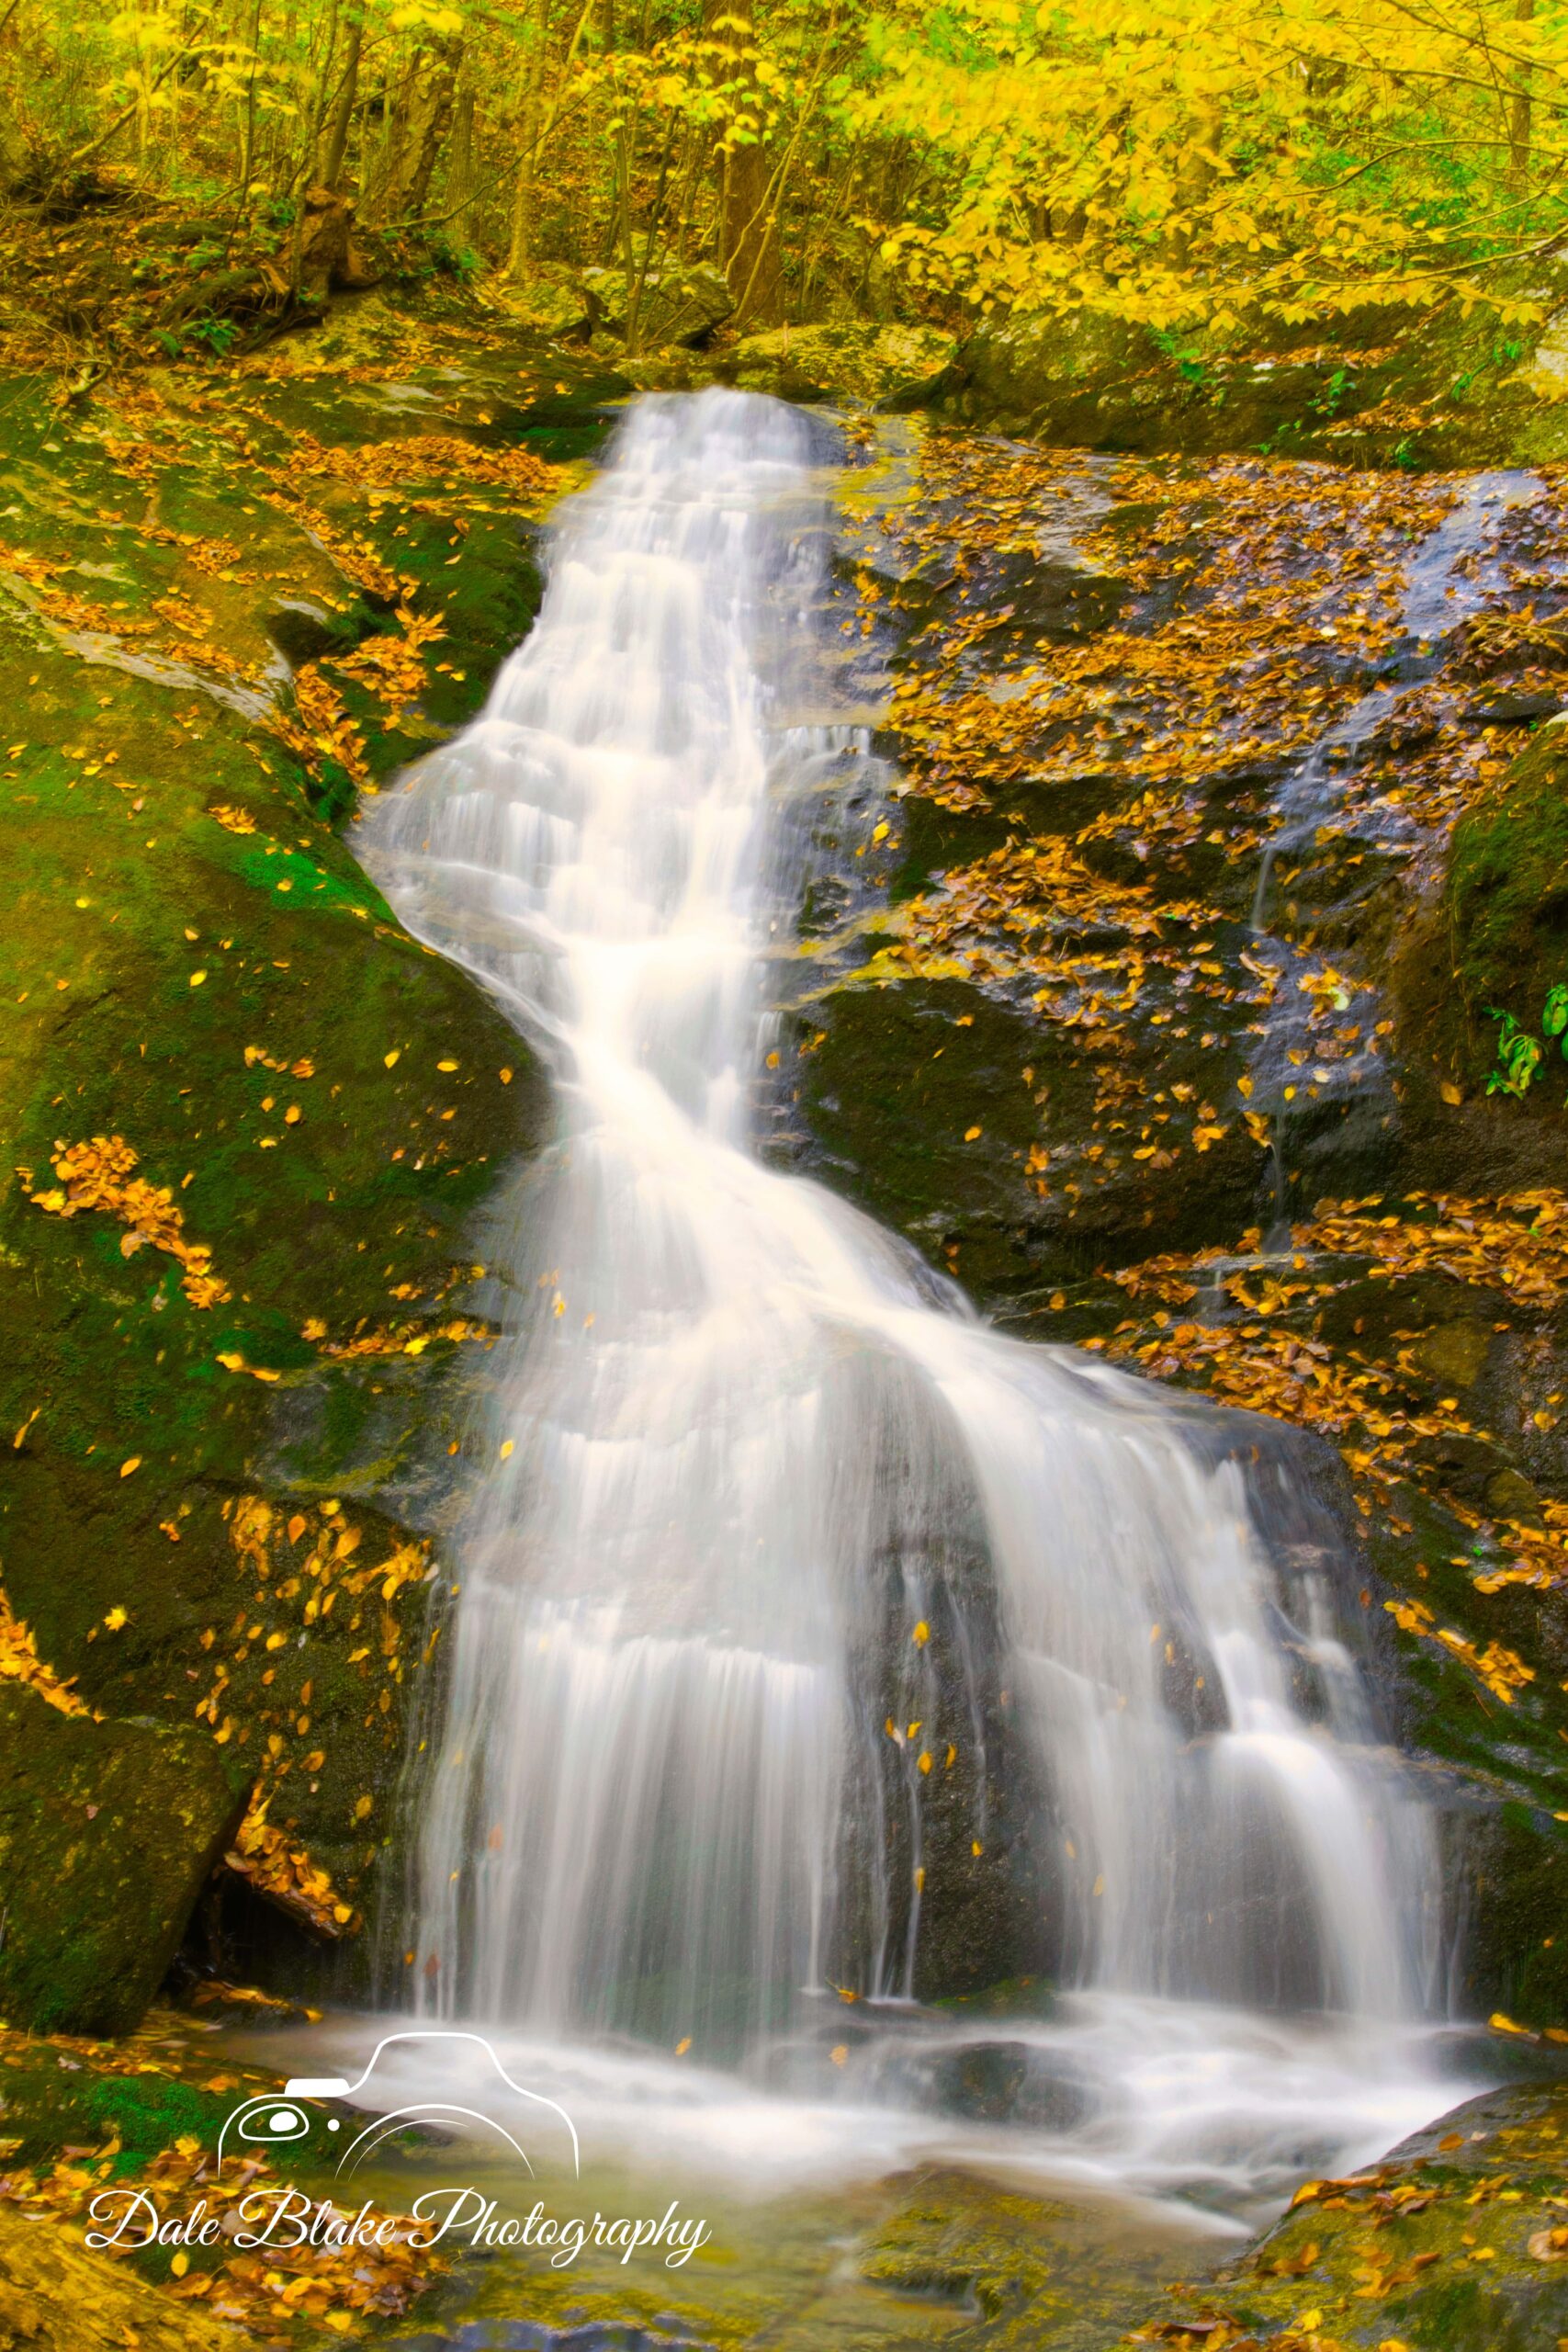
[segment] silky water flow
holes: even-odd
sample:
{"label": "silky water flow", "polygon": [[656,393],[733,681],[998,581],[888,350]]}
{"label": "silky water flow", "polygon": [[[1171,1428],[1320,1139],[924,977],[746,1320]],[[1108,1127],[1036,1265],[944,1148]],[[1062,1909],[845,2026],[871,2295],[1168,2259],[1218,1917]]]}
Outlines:
{"label": "silky water flow", "polygon": [[[1435,1831],[1337,1623],[1332,1562],[1289,1449],[1075,1353],[997,1334],[907,1246],[817,1183],[762,1164],[757,1114],[813,820],[865,783],[867,738],[832,717],[831,504],[824,426],[762,398],[716,390],[634,405],[601,475],[554,523],[542,610],[475,721],[367,819],[366,857],[412,932],[478,975],[552,1074],[558,1127],[491,1242],[507,1297],[468,1453],[482,1464],[451,1542],[459,1570],[445,1713],[421,1796],[412,1972],[427,2011],[504,2029],[582,2103],[617,2114],[631,2079],[647,2143],[705,2138],[732,2163],[835,2148],[931,2145],[945,2098],[953,2132],[1008,2133],[1068,2172],[1162,2190],[1210,2180],[1247,2191],[1303,2162],[1357,2161],[1457,2098],[1427,2060],[1437,1973]],[[1044,2011],[962,2025],[921,2007],[919,1996],[1020,1973],[1020,1952],[1066,1984]],[[1004,2098],[965,2111],[963,2088],[1001,2038]]]}

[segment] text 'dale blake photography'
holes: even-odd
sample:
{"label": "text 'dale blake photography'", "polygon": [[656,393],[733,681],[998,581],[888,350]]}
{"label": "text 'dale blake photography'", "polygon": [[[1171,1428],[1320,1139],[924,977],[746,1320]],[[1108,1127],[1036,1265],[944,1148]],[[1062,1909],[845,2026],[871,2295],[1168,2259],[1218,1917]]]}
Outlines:
{"label": "text 'dale blake photography'", "polygon": [[0,2352],[1568,2352],[1568,11],[1552,0],[131,0],[110,11],[15,0],[0,7]]}

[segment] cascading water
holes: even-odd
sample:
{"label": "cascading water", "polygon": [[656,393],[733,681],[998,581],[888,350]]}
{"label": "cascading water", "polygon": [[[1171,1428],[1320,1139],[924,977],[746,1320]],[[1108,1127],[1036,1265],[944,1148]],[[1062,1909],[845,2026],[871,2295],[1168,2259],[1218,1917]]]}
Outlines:
{"label": "cascading water", "polygon": [[[454,1538],[462,1566],[446,1717],[423,1804],[414,1973],[431,2006],[566,2041],[619,2028],[720,2061],[788,2041],[826,1983],[887,2003],[923,1988],[922,1932],[953,1874],[1022,1885],[1013,1907],[1081,1987],[1035,2035],[1089,2087],[1082,2128],[1132,2147],[1151,2098],[1190,2124],[1212,2104],[1230,2145],[1247,2134],[1213,2083],[1279,2063],[1279,2106],[1300,2142],[1303,2102],[1328,2148],[1355,2140],[1357,2120],[1321,2113],[1422,2008],[1430,1954],[1428,1818],[1378,1736],[1321,1576],[1269,1550],[1236,1451],[1176,1401],[1073,1353],[998,1337],[892,1238],[815,1184],[767,1170],[748,1148],[769,1022],[761,975],[798,892],[798,810],[837,789],[863,745],[819,709],[830,517],[807,422],[774,402],[718,391],[637,404],[603,475],[558,523],[543,610],[476,722],[378,808],[368,858],[411,929],[477,972],[554,1069],[561,1128],[497,1242],[513,1301],[474,1452],[488,1464]],[[1269,2040],[1269,2007],[1338,2014],[1337,2059]],[[908,2087],[908,2070],[876,2037],[857,2052],[862,2094]],[[1396,2124],[1442,2103],[1405,2086]]]}

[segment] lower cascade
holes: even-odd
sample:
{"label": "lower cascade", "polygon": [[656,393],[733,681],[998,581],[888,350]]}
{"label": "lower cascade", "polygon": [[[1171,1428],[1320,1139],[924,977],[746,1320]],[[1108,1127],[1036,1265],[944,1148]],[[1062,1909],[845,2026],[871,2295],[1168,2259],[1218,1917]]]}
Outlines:
{"label": "lower cascade", "polygon": [[[454,1555],[460,1564],[445,1716],[423,1789],[410,1973],[434,2013],[505,2026],[541,2048],[588,2052],[618,2035],[784,2103],[1006,2117],[1082,2165],[1155,2185],[1211,2171],[1251,2184],[1291,2162],[1368,2153],[1446,2103],[1421,2054],[1440,1991],[1435,1828],[1382,1726],[1350,1627],[1362,1611],[1297,1442],[987,1327],[909,1248],[814,1182],[764,1165],[755,1147],[776,1025],[769,974],[790,951],[807,826],[867,773],[866,737],[833,710],[832,526],[822,429],[773,401],[722,390],[637,403],[601,477],[558,517],[541,615],[476,720],[367,820],[368,861],[413,933],[477,973],[553,1072],[559,1128],[487,1250],[503,1304]],[[930,2004],[1026,1976],[1063,1989],[988,2026]]]}

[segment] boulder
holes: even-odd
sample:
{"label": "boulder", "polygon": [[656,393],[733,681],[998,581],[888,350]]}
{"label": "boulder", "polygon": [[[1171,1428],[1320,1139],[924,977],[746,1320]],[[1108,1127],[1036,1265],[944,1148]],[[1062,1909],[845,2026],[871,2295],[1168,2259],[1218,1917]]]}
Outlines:
{"label": "boulder", "polygon": [[927,403],[963,424],[1038,437],[1054,445],[1196,455],[1240,452],[1315,458],[1371,467],[1518,467],[1559,461],[1568,442],[1568,298],[1558,283],[1518,288],[1542,314],[1500,339],[1489,313],[1463,316],[1452,302],[1424,311],[1385,303],[1289,326],[1256,312],[1224,331],[1156,330],[1096,311],[995,313],[978,321],[926,396]]}
{"label": "boulder", "polygon": [[[735,299],[722,272],[711,264],[668,264],[649,270],[637,293],[637,341],[647,348],[672,343],[696,346],[705,344],[735,310]],[[592,330],[625,338],[627,332],[629,300],[627,275],[624,270],[595,268],[583,272],[581,284]]]}
{"label": "boulder", "polygon": [[110,2034],[130,2030],[144,2013],[171,1962],[208,1875],[231,1843],[245,1808],[248,1785],[205,1730],[167,1729],[145,1720],[104,1720],[62,1712],[19,1682],[0,1688],[0,2007],[9,2022],[40,2031]]}
{"label": "boulder", "polygon": [[916,405],[933,393],[953,354],[953,338],[926,325],[854,323],[779,327],[743,338],[726,357],[723,373],[738,386],[796,401],[845,400],[894,408]]}
{"label": "boulder", "polygon": [[1009,430],[1036,433],[1048,439],[1096,443],[1102,437],[1107,404],[1119,412],[1129,403],[1134,382],[1161,357],[1146,331],[1096,311],[1083,311],[1066,316],[1021,313],[982,320],[959,349],[947,402],[964,417]]}
{"label": "boulder", "polygon": [[579,338],[587,334],[591,326],[591,307],[586,293],[570,272],[540,267],[520,285],[505,285],[491,289],[511,319],[549,337]]}

